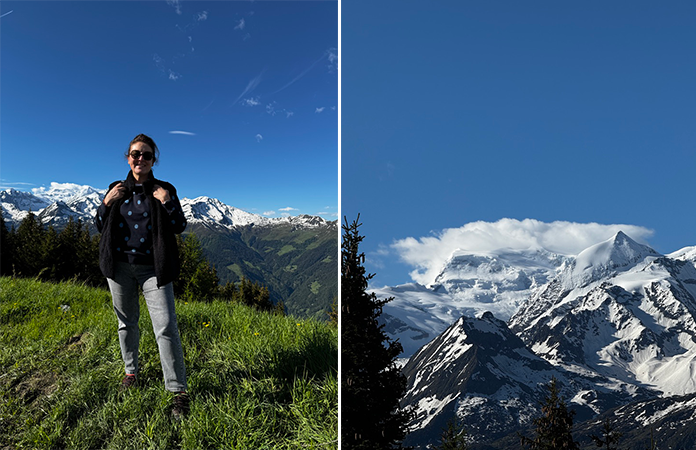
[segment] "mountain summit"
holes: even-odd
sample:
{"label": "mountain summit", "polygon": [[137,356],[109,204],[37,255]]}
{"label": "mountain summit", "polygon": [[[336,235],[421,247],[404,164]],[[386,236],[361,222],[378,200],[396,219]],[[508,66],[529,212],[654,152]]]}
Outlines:
{"label": "mountain summit", "polygon": [[615,236],[603,242],[594,245],[584,250],[575,258],[574,267],[567,278],[568,286],[582,286],[613,273],[629,268],[648,257],[660,257],[661,255],[649,247],[636,242],[620,230]]}

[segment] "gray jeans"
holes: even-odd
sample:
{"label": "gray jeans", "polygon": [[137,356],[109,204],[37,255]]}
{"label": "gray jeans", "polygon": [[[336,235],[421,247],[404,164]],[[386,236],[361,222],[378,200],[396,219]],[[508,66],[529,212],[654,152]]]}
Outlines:
{"label": "gray jeans", "polygon": [[114,310],[118,319],[118,332],[121,351],[127,374],[138,374],[138,353],[140,334],[138,324],[140,314],[138,286],[142,288],[151,319],[160,357],[166,389],[173,392],[186,391],[186,378],[183,351],[176,318],[173,289],[172,283],[158,288],[153,266],[116,262],[114,279],[107,279],[111,293]]}

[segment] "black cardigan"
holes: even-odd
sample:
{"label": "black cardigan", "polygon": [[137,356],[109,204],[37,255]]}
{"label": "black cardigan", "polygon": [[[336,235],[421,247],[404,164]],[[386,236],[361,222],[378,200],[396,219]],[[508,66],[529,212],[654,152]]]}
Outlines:
{"label": "black cardigan", "polygon": [[[143,189],[149,200],[151,207],[151,215],[153,246],[154,266],[158,288],[174,281],[178,277],[180,269],[179,253],[175,235],[181,233],[185,230],[187,223],[174,186],[167,182],[156,179],[151,171],[150,176],[143,185]],[[100,269],[105,277],[113,279],[115,271],[115,260],[113,240],[114,230],[119,222],[120,208],[125,196],[118,199],[109,207],[102,203],[95,218],[95,224],[101,235],[99,247],[100,253]],[[167,208],[157,199],[152,194],[154,185],[158,185],[169,191],[173,207]],[[136,182],[131,171],[124,182],[127,190],[133,191]],[[107,192],[114,188],[121,180],[111,183]]]}

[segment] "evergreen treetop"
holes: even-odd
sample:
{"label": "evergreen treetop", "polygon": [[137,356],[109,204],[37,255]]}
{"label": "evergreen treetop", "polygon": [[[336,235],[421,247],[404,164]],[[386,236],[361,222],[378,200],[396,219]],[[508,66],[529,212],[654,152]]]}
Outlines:
{"label": "evergreen treetop", "polygon": [[542,416],[534,419],[536,437],[532,438],[521,436],[521,442],[523,446],[535,450],[558,450],[562,449],[573,450],[579,450],[578,443],[574,441],[571,433],[575,411],[568,410],[567,404],[560,394],[560,390],[554,376],[549,384],[548,388],[549,392],[541,406]]}
{"label": "evergreen treetop", "polygon": [[392,299],[379,300],[374,293],[367,293],[368,281],[374,275],[367,275],[364,266],[364,254],[359,251],[359,246],[364,238],[359,232],[359,217],[349,225],[346,218],[343,227],[341,285],[341,354],[342,368],[341,391],[342,432],[341,443],[343,449],[367,449],[372,450],[401,448],[401,443],[407,432],[407,424],[412,415],[411,410],[400,409],[399,402],[406,390],[406,379],[397,366],[395,359],[402,351],[401,344],[388,338],[378,321],[383,305]]}

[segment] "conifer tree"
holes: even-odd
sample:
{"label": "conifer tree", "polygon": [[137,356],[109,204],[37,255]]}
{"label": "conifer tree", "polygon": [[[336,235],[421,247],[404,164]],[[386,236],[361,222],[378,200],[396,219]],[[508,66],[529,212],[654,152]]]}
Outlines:
{"label": "conifer tree", "polygon": [[240,282],[238,283],[234,298],[238,302],[251,306],[263,311],[270,311],[274,309],[274,305],[270,299],[270,293],[268,289],[250,280],[243,276]]}
{"label": "conifer tree", "polygon": [[375,275],[367,275],[364,266],[364,253],[360,253],[359,246],[364,237],[359,234],[359,217],[350,225],[344,217],[342,249],[341,294],[341,350],[342,372],[341,389],[342,395],[341,408],[342,418],[341,447],[345,450],[362,449],[369,450],[392,449],[400,448],[407,431],[407,425],[412,416],[411,410],[401,409],[399,403],[406,390],[406,379],[394,361],[402,351],[401,344],[388,338],[378,320],[384,304],[392,299],[378,300],[374,293],[367,293],[368,281]]}
{"label": "conifer tree", "polygon": [[216,270],[205,261],[201,263],[197,266],[193,276],[189,279],[185,289],[185,296],[190,299],[205,301],[212,301],[218,292],[218,286],[219,280],[217,276]]}
{"label": "conifer tree", "polygon": [[617,431],[614,426],[610,419],[606,419],[603,424],[602,435],[601,437],[592,434],[591,438],[598,448],[606,447],[606,450],[618,450],[618,445],[619,441],[622,436],[622,433]]}
{"label": "conifer tree", "polygon": [[59,235],[59,247],[58,252],[62,256],[58,264],[60,269],[57,280],[65,280],[74,277],[78,278],[79,269],[78,268],[80,264],[78,260],[80,255],[79,255],[77,243],[79,236],[78,224],[70,216],[66,225]]}
{"label": "conifer tree", "polygon": [[60,247],[60,237],[57,231],[50,225],[46,233],[42,248],[42,258],[46,270],[45,274],[47,279],[58,281],[65,279],[64,272],[64,265],[65,259]]}
{"label": "conifer tree", "polygon": [[443,432],[441,436],[441,445],[434,450],[466,450],[468,447],[466,441],[466,431],[461,424],[459,424],[457,420],[453,419],[453,420],[448,421],[447,428]]}
{"label": "conifer tree", "polygon": [[26,217],[22,220],[13,238],[15,252],[14,255],[14,261],[16,273],[24,277],[34,277],[39,275],[44,268],[43,251],[43,245],[45,233],[41,224],[33,213],[29,212]]}
{"label": "conifer tree", "polygon": [[338,325],[338,300],[337,296],[334,296],[333,299],[331,306],[331,311],[327,312],[328,315],[330,320],[329,322],[332,326],[337,327]]}
{"label": "conifer tree", "polygon": [[10,275],[13,273],[12,264],[14,250],[10,231],[8,229],[1,213],[0,214],[0,275]]}
{"label": "conifer tree", "polygon": [[180,274],[178,278],[174,283],[175,295],[184,297],[203,300],[212,298],[212,293],[217,293],[218,285],[218,279],[216,269],[204,258],[202,246],[195,233],[190,233],[184,238],[177,234],[177,243],[179,248],[180,260]]}
{"label": "conifer tree", "polygon": [[533,450],[559,450],[563,449],[572,450],[579,450],[579,446],[573,439],[571,432],[573,424],[573,417],[576,412],[568,410],[565,400],[560,395],[560,390],[557,385],[557,381],[554,376],[549,384],[549,393],[542,404],[542,416],[533,420],[536,436],[532,439],[525,436],[520,436],[523,447],[527,447]]}

